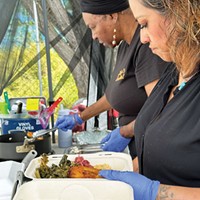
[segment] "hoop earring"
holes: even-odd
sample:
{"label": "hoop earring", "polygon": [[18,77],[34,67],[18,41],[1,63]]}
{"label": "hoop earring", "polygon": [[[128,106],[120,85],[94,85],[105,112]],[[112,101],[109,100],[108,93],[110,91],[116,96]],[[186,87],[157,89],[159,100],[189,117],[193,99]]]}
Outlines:
{"label": "hoop earring", "polygon": [[114,30],[113,33],[114,31],[113,35],[113,39],[112,43],[113,47],[115,47],[117,43],[116,40],[116,32],[117,32],[115,28]]}

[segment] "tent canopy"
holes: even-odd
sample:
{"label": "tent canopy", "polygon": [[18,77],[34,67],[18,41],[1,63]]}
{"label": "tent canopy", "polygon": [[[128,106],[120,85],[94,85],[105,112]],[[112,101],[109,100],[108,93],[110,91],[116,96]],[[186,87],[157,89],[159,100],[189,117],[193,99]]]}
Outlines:
{"label": "tent canopy", "polygon": [[[78,91],[79,98],[87,97],[88,105],[92,104],[102,96],[110,78],[112,70],[115,54],[112,49],[105,48],[96,41],[92,41],[91,32],[84,24],[80,10],[79,4],[79,0],[75,0],[71,1],[67,0],[56,0],[52,1],[40,0],[0,0],[0,10],[3,16],[0,21],[1,28],[0,33],[1,66],[0,81],[0,95],[5,88],[12,84],[29,70],[36,65],[39,60],[46,55],[47,61],[46,70],[51,70],[51,60],[49,52],[53,48],[66,64],[66,69],[59,81],[54,82],[54,77],[51,81],[51,72],[48,71],[49,93],[48,100],[53,101],[67,80],[72,75],[75,81]],[[31,52],[32,56],[28,63],[23,64],[24,52],[27,46],[33,42],[33,38],[31,34],[36,27],[36,20],[35,14],[37,14],[38,22],[38,28],[40,36],[40,40],[46,41],[46,45],[38,52]],[[99,121],[97,117],[90,123],[92,128],[94,126],[99,126]],[[34,9],[34,2],[36,6],[36,12]],[[49,56],[49,63],[48,60],[48,54]],[[45,25],[47,28],[45,31]]]}

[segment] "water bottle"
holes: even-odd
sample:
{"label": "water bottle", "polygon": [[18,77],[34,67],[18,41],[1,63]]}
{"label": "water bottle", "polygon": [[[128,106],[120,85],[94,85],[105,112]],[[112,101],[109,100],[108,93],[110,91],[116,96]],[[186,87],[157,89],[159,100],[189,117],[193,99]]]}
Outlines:
{"label": "water bottle", "polygon": [[[72,130],[64,131],[60,129],[58,129],[58,147],[61,148],[66,148],[72,146]],[[58,117],[63,117],[61,116],[67,115],[71,112],[70,111],[69,109],[64,109],[62,104],[61,103],[60,109],[58,113]]]}

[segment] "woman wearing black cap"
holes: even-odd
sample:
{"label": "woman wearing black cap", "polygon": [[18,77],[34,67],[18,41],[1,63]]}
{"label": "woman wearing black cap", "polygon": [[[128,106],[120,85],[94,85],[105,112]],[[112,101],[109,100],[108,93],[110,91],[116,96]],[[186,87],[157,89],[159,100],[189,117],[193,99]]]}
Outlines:
{"label": "woman wearing black cap", "polygon": [[[153,54],[147,45],[143,45],[140,41],[139,35],[140,29],[129,7],[128,0],[80,0],[83,18],[86,24],[91,30],[93,39],[98,41],[105,46],[113,47],[119,45],[116,65],[109,84],[106,90],[105,95],[92,105],[88,107],[82,112],[78,114],[66,116],[57,120],[56,125],[58,128],[66,130],[71,129],[77,124],[81,124],[90,118],[97,115],[102,112],[113,108],[119,112],[119,126],[121,127],[128,124],[133,121],[134,121],[138,113],[163,72],[172,63],[167,63],[163,61],[157,56]],[[102,142],[107,142],[102,148],[106,151],[114,151],[119,152],[124,150],[128,144],[132,158],[136,158],[136,152],[134,146],[134,139],[126,138],[119,133],[121,128],[117,128],[105,137]]]}

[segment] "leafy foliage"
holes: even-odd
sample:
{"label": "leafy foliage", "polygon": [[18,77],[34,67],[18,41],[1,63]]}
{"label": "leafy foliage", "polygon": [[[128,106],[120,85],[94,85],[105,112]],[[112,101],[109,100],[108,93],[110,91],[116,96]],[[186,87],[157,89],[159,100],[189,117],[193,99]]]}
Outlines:
{"label": "leafy foliage", "polygon": [[[38,77],[38,64],[35,64],[26,72],[14,82],[4,90],[8,92],[9,98],[16,97],[39,96],[41,96],[40,93],[40,83]],[[74,79],[72,75],[69,70],[70,75],[69,76],[69,77],[62,87],[58,94],[54,97],[55,101],[59,96],[63,97],[63,102],[62,100],[63,106],[70,109],[74,102],[78,100],[78,92]],[[68,67],[59,56],[53,49],[51,49],[50,53],[51,59],[52,81],[53,89],[59,81],[65,71]],[[42,97],[43,96],[48,100],[49,97],[48,78],[46,61],[46,57],[45,56],[41,58],[42,87]],[[24,58],[23,65],[25,65],[35,56],[36,52],[36,45],[37,44],[33,43],[27,47],[24,53]],[[44,43],[40,44],[41,48],[45,47],[44,46]]]}

